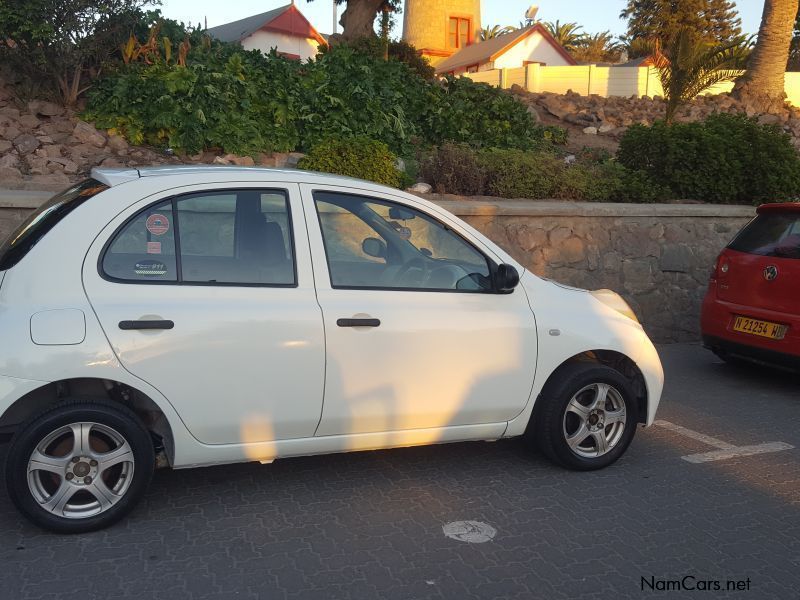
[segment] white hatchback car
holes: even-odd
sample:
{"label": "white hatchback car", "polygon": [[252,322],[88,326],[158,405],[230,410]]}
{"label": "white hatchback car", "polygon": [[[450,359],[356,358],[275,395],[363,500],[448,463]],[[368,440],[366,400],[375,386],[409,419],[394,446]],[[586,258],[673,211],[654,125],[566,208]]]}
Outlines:
{"label": "white hatchback car", "polygon": [[626,303],[616,293],[577,290],[535,277],[477,231],[435,205],[401,191],[346,178],[297,171],[216,167],[94,170],[92,178],[57,195],[35,212],[0,248],[0,432],[14,436],[7,455],[6,478],[9,495],[22,513],[40,526],[59,532],[82,532],[106,526],[128,513],[143,495],[156,465],[180,468],[336,452],[524,436],[560,465],[585,470],[609,466],[627,449],[638,425],[653,422],[662,390],[664,374],[656,351]]}

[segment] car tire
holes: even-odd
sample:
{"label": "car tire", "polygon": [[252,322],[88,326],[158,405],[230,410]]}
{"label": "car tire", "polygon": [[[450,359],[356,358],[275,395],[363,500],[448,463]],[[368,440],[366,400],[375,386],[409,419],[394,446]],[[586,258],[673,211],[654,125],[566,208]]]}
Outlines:
{"label": "car tire", "polygon": [[543,453],[553,462],[568,469],[585,471],[600,469],[611,465],[624,453],[634,437],[638,421],[638,403],[628,380],[616,370],[598,363],[579,362],[566,365],[555,372],[545,386],[536,404],[534,425],[526,435],[531,436]]}
{"label": "car tire", "polygon": [[6,483],[9,495],[16,507],[34,524],[56,533],[81,533],[104,528],[119,520],[134,508],[146,491],[154,471],[155,458],[152,438],[138,417],[126,407],[102,401],[73,399],[62,402],[31,419],[20,428],[12,440],[6,462]]}

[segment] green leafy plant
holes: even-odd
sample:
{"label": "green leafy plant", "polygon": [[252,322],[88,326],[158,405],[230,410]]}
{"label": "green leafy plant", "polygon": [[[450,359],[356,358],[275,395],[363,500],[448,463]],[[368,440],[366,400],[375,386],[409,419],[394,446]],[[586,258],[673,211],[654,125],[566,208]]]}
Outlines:
{"label": "green leafy plant", "polygon": [[396,168],[397,158],[384,143],[362,137],[342,138],[326,140],[315,145],[307,156],[302,159],[297,167],[307,170],[338,174],[376,182],[387,186],[398,187],[402,180],[402,173]]}
{"label": "green leafy plant", "polygon": [[414,156],[419,149],[450,141],[480,147],[533,149],[548,147],[563,136],[563,130],[538,127],[523,104],[505,92],[464,78],[430,82],[402,61],[384,59],[347,45],[337,45],[319,54],[316,60],[302,63],[277,56],[244,51],[236,45],[211,42],[199,32],[189,32],[185,60],[166,60],[163,51],[151,55],[159,58],[148,62],[128,61],[99,81],[90,95],[85,118],[128,138],[130,142],[170,147],[179,152],[193,153],[203,149],[217,149],[240,154],[275,151],[307,150],[331,138],[363,137],[382,141],[398,156]]}
{"label": "green leafy plant", "polygon": [[716,114],[702,122],[674,124],[658,122],[651,127],[639,125],[630,128],[622,138],[617,157],[619,162],[630,170],[645,174],[656,184],[670,190],[672,197],[718,203],[734,203],[755,204],[793,199],[800,195],[800,157],[792,145],[790,137],[775,126],[764,126],[742,115]]}

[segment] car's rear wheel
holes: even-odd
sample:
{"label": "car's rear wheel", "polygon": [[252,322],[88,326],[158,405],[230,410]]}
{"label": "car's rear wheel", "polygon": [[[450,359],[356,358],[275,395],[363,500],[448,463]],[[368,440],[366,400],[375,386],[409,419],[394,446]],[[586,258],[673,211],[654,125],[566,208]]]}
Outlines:
{"label": "car's rear wheel", "polygon": [[46,529],[61,533],[79,533],[103,528],[120,519],[132,509],[144,494],[152,475],[155,460],[152,440],[148,432],[136,415],[125,407],[90,401],[73,400],[62,403],[27,422],[15,436],[8,454],[6,466],[6,483],[10,497],[20,511],[34,523]]}
{"label": "car's rear wheel", "polygon": [[593,470],[603,468],[615,462],[625,451],[634,437],[638,419],[638,407],[636,398],[627,379],[617,371],[609,367],[593,363],[574,363],[559,369],[547,383],[537,403],[534,426],[528,434],[533,437],[544,454],[557,464],[574,470]]}

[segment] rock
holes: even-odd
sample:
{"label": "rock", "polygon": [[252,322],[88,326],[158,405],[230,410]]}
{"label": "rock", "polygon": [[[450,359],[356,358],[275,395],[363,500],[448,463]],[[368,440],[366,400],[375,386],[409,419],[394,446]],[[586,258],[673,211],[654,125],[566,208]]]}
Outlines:
{"label": "rock", "polygon": [[230,165],[231,163],[225,158],[221,156],[214,157],[213,164],[224,165]]}
{"label": "rock", "polygon": [[771,114],[764,114],[758,117],[758,123],[761,125],[777,125],[782,123],[783,121],[779,115]]}
{"label": "rock", "polygon": [[18,166],[18,157],[13,154],[6,154],[0,158],[0,168],[12,168]]}
{"label": "rock", "polygon": [[293,152],[288,155],[286,162],[286,168],[297,168],[298,164],[306,155],[302,153],[297,152]]}
{"label": "rock", "polygon": [[286,168],[289,156],[289,154],[285,153],[273,153],[272,157],[275,162],[275,167],[281,169]]}
{"label": "rock", "polygon": [[127,141],[121,136],[117,135],[111,135],[108,139],[108,146],[110,150],[116,153],[120,153],[127,152],[129,145]]}
{"label": "rock", "polygon": [[33,115],[38,115],[50,117],[63,115],[64,111],[64,108],[52,102],[36,100],[28,102],[27,109]]}
{"label": "rock", "polygon": [[616,127],[613,125],[608,123],[604,123],[597,129],[598,133],[603,134],[609,133],[613,131]]}
{"label": "rock", "polygon": [[235,156],[230,160],[234,165],[243,166],[255,166],[255,160],[250,156]]}
{"label": "rock", "polygon": [[0,182],[9,181],[14,181],[21,180],[22,176],[21,172],[17,169],[13,167],[6,167],[0,166]]}
{"label": "rock", "polygon": [[0,114],[11,118],[15,120],[19,119],[20,115],[20,110],[10,106],[0,108]]}
{"label": "rock", "polygon": [[428,184],[423,182],[419,182],[408,188],[409,192],[417,194],[428,194],[432,192],[432,186]]}
{"label": "rock", "polygon": [[52,159],[53,158],[62,157],[62,145],[45,145],[42,149],[47,157]]}
{"label": "rock", "polygon": [[90,124],[79,120],[75,126],[73,132],[73,136],[82,143],[91,145],[100,148],[104,147],[106,143],[106,139],[105,136]]}
{"label": "rock", "polygon": [[599,130],[598,128],[593,126],[589,126],[584,128],[583,131],[584,134],[593,135],[597,135]]}
{"label": "rock", "polygon": [[659,267],[662,272],[669,272],[688,273],[691,267],[694,262],[692,253],[690,249],[687,245],[682,244],[680,245],[670,245],[665,247],[659,262]]}
{"label": "rock", "polygon": [[14,139],[13,143],[18,152],[22,155],[28,154],[37,149],[40,145],[39,140],[34,136],[30,134],[22,134]]}
{"label": "rock", "polygon": [[584,243],[579,237],[572,237],[568,239],[557,249],[559,257],[563,262],[572,264],[580,262],[586,259],[586,255]]}
{"label": "rock", "polygon": [[527,111],[530,116],[535,123],[539,123],[541,122],[541,118],[538,111],[537,110],[532,104],[527,107]]}
{"label": "rock", "polygon": [[31,114],[27,114],[22,116],[18,120],[18,122],[23,128],[31,130],[38,128],[41,122],[38,118]]}
{"label": "rock", "polygon": [[12,148],[12,142],[5,140],[0,139],[0,154],[2,154],[6,152]]}
{"label": "rock", "polygon": [[47,168],[48,160],[45,158],[32,158],[28,157],[27,161],[29,168],[30,173],[36,175],[40,175],[45,174],[49,172]]}
{"label": "rock", "polygon": [[559,246],[567,240],[573,235],[572,230],[566,227],[559,227],[550,232],[550,242],[552,246]]}
{"label": "rock", "polygon": [[65,158],[61,158],[55,157],[50,159],[50,162],[56,164],[61,165],[62,169],[64,173],[72,174],[77,173],[78,169],[78,165],[74,162]]}
{"label": "rock", "polygon": [[20,136],[23,133],[19,129],[14,126],[8,126],[2,133],[2,135],[5,139],[12,140]]}
{"label": "rock", "polygon": [[114,157],[108,157],[103,159],[99,166],[106,168],[118,168],[126,166],[121,161]]}

